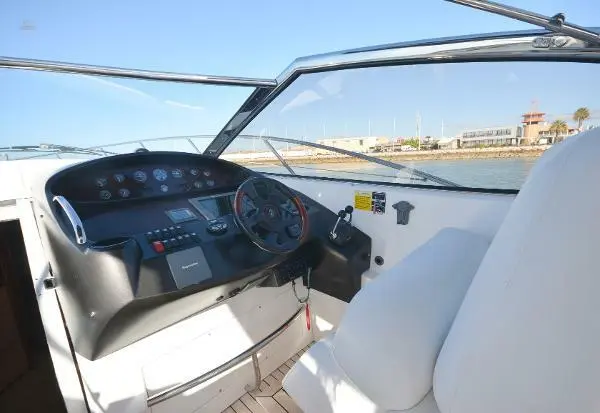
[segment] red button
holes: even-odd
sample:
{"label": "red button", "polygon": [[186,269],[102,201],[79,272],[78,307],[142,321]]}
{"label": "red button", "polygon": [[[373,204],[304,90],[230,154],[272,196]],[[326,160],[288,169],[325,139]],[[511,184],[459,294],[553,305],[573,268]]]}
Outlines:
{"label": "red button", "polygon": [[161,241],[154,241],[152,244],[154,250],[158,253],[163,253],[165,250],[165,248]]}

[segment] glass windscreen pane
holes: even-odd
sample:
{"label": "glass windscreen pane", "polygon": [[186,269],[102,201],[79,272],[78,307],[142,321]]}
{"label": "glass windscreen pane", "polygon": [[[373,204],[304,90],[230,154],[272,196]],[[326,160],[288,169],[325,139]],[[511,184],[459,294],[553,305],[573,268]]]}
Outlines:
{"label": "glass windscreen pane", "polygon": [[14,146],[33,146],[44,144],[38,151],[39,155],[67,157],[91,157],[94,153],[55,152],[48,148],[54,145],[103,149],[96,155],[133,152],[137,149],[202,152],[235,111],[252,92],[252,88],[200,85],[42,72],[0,69],[0,148],[0,159],[15,159],[33,156],[35,151],[15,151]]}
{"label": "glass windscreen pane", "polygon": [[257,171],[267,173],[289,174],[290,172],[279,160],[272,150],[274,149],[294,172],[299,175],[321,177],[329,177],[352,180],[366,180],[399,183],[425,183],[435,186],[436,182],[425,179],[410,167],[403,169],[397,169],[371,162],[366,162],[351,156],[324,149],[319,149],[299,143],[295,144],[270,140],[266,144],[267,140],[245,135],[241,135],[236,138],[246,140],[248,145],[252,144],[252,152],[244,151],[224,154],[221,158],[238,163]]}
{"label": "glass windscreen pane", "polygon": [[236,139],[223,156],[265,171],[265,159],[273,172],[288,173],[288,169],[273,166],[276,158],[262,142],[266,138],[287,138],[301,141],[294,144],[270,141],[298,174],[373,181],[408,180],[412,183],[439,184],[430,180],[417,180],[414,174],[359,160],[352,160],[321,148],[308,147],[301,142],[309,142],[365,154],[426,172],[463,186],[485,188],[518,189],[525,180],[530,169],[545,150],[582,131],[599,124],[600,114],[597,97],[600,93],[600,83],[591,81],[599,71],[594,64],[561,62],[474,62],[367,68],[315,73],[302,75],[284,91],[242,131],[243,138]]}

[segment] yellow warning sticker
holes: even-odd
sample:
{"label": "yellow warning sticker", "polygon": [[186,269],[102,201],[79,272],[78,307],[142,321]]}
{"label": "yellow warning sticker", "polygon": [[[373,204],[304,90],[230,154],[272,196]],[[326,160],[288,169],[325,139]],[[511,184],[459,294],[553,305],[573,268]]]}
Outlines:
{"label": "yellow warning sticker", "polygon": [[371,211],[372,209],[372,192],[360,191],[355,191],[354,200],[354,208],[358,210]]}

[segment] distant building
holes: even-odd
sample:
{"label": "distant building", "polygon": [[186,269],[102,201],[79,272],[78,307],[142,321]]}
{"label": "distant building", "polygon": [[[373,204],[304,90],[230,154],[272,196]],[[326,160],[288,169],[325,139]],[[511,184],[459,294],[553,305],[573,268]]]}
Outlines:
{"label": "distant building", "polygon": [[363,153],[372,151],[370,149],[379,145],[383,145],[389,142],[389,138],[379,137],[363,137],[347,138],[342,137],[338,138],[318,139],[315,143],[319,144],[355,152],[361,152]]}
{"label": "distant building", "polygon": [[[524,128],[523,138],[532,144],[549,144],[557,138],[554,132],[550,131],[551,124],[545,120],[545,113],[539,112],[529,112],[523,115],[523,130]],[[567,133],[562,133],[558,135],[558,141],[562,140],[566,137],[579,133],[578,128],[568,127]]]}
{"label": "distant building", "polygon": [[545,123],[545,113],[532,111],[522,115],[523,119],[522,121],[523,127],[523,138],[527,140],[529,144],[530,143],[535,143],[538,141],[540,132],[544,127]]}
{"label": "distant building", "polygon": [[519,126],[505,126],[503,127],[486,128],[464,131],[460,136],[460,146],[464,148],[482,146],[501,146],[518,145],[519,141],[523,134],[523,128]]}
{"label": "distant building", "polygon": [[449,137],[447,138],[441,138],[436,142],[437,144],[438,149],[455,149],[459,148],[459,138],[453,138]]}
{"label": "distant building", "polygon": [[[557,138],[555,133],[550,130],[551,124],[545,123],[539,127],[537,141],[531,143],[546,144],[550,143]],[[558,142],[569,136],[575,135],[579,132],[578,128],[572,127],[568,127],[566,133],[562,133],[558,135]]]}

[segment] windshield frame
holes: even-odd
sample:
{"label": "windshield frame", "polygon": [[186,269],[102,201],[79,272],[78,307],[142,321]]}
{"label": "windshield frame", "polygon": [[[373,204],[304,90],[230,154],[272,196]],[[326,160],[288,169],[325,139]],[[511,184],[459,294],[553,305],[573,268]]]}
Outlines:
{"label": "windshield frame", "polygon": [[[301,75],[339,70],[385,66],[395,66],[442,63],[456,63],[498,61],[560,61],[600,63],[600,48],[570,37],[557,34],[547,30],[528,30],[433,39],[419,41],[388,44],[316,55],[298,58],[276,78],[277,84],[273,89],[259,93],[258,89],[250,96],[232,117],[205,150],[203,155],[219,157],[252,120],[257,116],[280,94],[285,90]],[[540,38],[547,38],[552,45],[557,37],[569,39],[568,46],[552,46],[540,47]],[[595,27],[588,30],[600,33],[600,28]],[[331,151],[341,153],[337,148],[328,147]]]}

